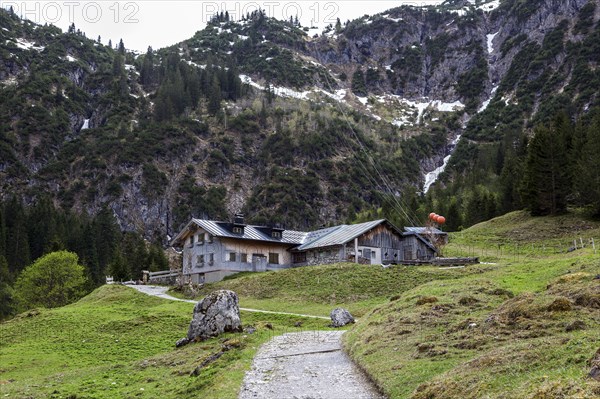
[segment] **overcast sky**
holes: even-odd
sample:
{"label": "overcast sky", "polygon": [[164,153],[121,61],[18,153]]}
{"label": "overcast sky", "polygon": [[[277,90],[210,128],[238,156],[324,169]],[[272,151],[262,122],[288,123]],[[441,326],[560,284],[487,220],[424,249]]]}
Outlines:
{"label": "overcast sky", "polygon": [[99,35],[105,45],[111,38],[114,46],[122,37],[127,48],[144,51],[150,46],[156,49],[177,43],[190,37],[205,26],[207,20],[217,11],[227,10],[232,17],[238,17],[260,7],[266,11],[268,15],[280,19],[289,19],[289,16],[298,16],[303,26],[313,25],[323,27],[339,18],[342,22],[360,17],[366,14],[372,15],[404,4],[417,5],[440,4],[442,0],[430,0],[370,1],[366,0],[332,1],[299,0],[293,1],[266,0],[262,1],[208,1],[158,0],[130,1],[100,0],[90,1],[84,0],[26,1],[18,0],[8,1],[0,0],[0,4],[5,8],[12,6],[16,13],[38,23],[51,23],[65,30],[73,23],[90,38],[96,39]]}

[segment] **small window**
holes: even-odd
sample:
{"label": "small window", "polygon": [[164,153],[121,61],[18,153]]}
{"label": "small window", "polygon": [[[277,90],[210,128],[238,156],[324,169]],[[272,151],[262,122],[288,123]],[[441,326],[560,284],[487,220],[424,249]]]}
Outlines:
{"label": "small window", "polygon": [[374,259],[376,258],[376,253],[375,251],[371,251],[371,258]]}
{"label": "small window", "polygon": [[236,260],[236,253],[234,252],[230,252],[228,257],[228,261],[233,262],[237,261]]}
{"label": "small window", "polygon": [[246,253],[242,253],[240,254],[241,256],[241,261],[242,263],[246,263],[248,262],[247,258],[247,254]]}
{"label": "small window", "polygon": [[207,243],[212,243],[213,241],[213,235],[211,234],[207,234]]}
{"label": "small window", "polygon": [[279,254],[277,253],[269,253],[269,259],[268,263],[273,264],[279,264]]}
{"label": "small window", "polygon": [[203,267],[204,265],[204,255],[198,255],[197,258],[197,267]]}
{"label": "small window", "polygon": [[209,265],[213,265],[214,263],[214,253],[210,253],[208,257]]}
{"label": "small window", "polygon": [[293,256],[293,262],[296,263],[301,263],[306,262],[306,253],[304,252],[300,253],[294,253]]}
{"label": "small window", "polygon": [[272,234],[272,238],[276,238],[280,239],[282,237],[282,233],[279,231],[273,231]]}
{"label": "small window", "polygon": [[189,245],[193,245],[194,243],[194,238],[196,237],[192,234],[190,237],[189,243],[191,244]]}
{"label": "small window", "polygon": [[242,234],[243,232],[243,228],[241,227],[233,227],[233,233],[238,234]]}
{"label": "small window", "polygon": [[200,233],[198,234],[197,245],[202,245],[204,242],[204,233]]}

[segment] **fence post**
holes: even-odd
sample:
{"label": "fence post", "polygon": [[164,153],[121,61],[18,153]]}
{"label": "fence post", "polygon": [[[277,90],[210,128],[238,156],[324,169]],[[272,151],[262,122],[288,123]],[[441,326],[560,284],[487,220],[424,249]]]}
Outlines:
{"label": "fence post", "polygon": [[594,252],[594,254],[596,254],[596,250],[595,245],[594,238],[591,238],[592,245]]}

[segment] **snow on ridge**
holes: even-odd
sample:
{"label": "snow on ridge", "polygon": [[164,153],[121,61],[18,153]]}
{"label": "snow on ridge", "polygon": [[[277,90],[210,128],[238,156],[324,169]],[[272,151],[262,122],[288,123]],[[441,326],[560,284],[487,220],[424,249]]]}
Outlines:
{"label": "snow on ridge", "polygon": [[494,49],[493,42],[494,38],[498,35],[499,31],[493,34],[488,34],[487,37],[487,46],[488,52],[489,54],[493,53]]}
{"label": "snow on ridge", "polygon": [[482,10],[485,12],[490,12],[494,10],[500,6],[500,0],[494,0],[492,1],[481,5],[477,8]]}
{"label": "snow on ridge", "polygon": [[72,55],[67,55],[66,57],[66,61],[67,60],[70,62],[77,62],[78,60],[77,58],[70,56]]}
{"label": "snow on ridge", "polygon": [[[331,93],[323,89],[315,87],[314,89],[301,92],[289,88],[283,87],[271,86],[271,89],[274,94],[281,97],[288,97],[303,100],[309,100],[312,93],[321,93],[334,100],[340,102],[344,102],[344,98],[347,93],[347,89],[338,89],[335,93]],[[265,90],[265,87],[254,81],[248,75],[240,74],[239,76],[243,83],[247,84],[259,90]]]}
{"label": "snow on ridge", "polygon": [[80,130],[89,129],[89,123],[90,119],[85,119],[83,124]]}
{"label": "snow on ridge", "polygon": [[34,46],[34,44],[22,38],[17,38],[16,41],[16,46],[21,49],[26,50],[31,50],[31,49],[42,52],[45,48],[44,46]]}

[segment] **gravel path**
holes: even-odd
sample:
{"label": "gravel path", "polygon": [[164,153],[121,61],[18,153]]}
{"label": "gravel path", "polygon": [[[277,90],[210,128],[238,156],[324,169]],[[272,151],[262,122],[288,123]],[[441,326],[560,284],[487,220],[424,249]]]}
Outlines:
{"label": "gravel path", "polygon": [[[328,399],[332,398],[355,399],[383,399],[370,381],[354,364],[342,350],[341,337],[344,331],[309,331],[297,333],[290,333],[275,337],[260,348],[254,359],[252,368],[246,375],[238,399]],[[168,287],[148,285],[127,285],[143,293],[165,299],[193,303],[198,301],[180,299],[167,294]],[[240,308],[240,310],[276,314],[282,314],[329,319],[325,317],[283,312],[266,311],[256,309]]]}
{"label": "gravel path", "polygon": [[328,399],[332,398],[355,399],[383,399],[371,383],[342,350],[341,336],[345,331],[309,331],[297,333],[290,333],[278,336],[262,346],[255,356],[251,370],[247,372],[238,399],[315,399],[319,398]]}
{"label": "gravel path", "polygon": [[[168,287],[163,286],[145,285],[126,285],[141,292],[152,296],[159,297],[165,299],[192,303],[196,304],[199,300],[189,300],[177,298],[165,293],[168,291]],[[250,312],[264,313],[271,314],[277,314],[297,316],[311,318],[317,318],[321,319],[330,320],[330,317],[293,313],[263,310],[247,308],[241,308],[240,306],[240,310]]]}

